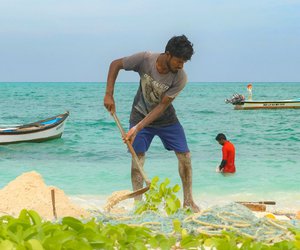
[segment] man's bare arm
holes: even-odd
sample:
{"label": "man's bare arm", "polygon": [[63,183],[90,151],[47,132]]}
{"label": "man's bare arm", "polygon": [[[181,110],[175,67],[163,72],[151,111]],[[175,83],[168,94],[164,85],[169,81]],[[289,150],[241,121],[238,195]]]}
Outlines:
{"label": "man's bare arm", "polygon": [[113,99],[115,81],[116,81],[118,74],[121,69],[123,69],[123,58],[115,60],[110,64],[107,80],[106,90],[104,98],[104,105],[109,112],[114,113],[116,109],[115,106],[114,97]]}
{"label": "man's bare arm", "polygon": [[162,115],[163,113],[172,102],[175,99],[167,96],[164,96],[162,100],[147,116],[141,121],[137,124],[137,130],[139,131],[154,121]]}
{"label": "man's bare arm", "polygon": [[130,140],[132,142],[138,132],[151,123],[161,116],[166,109],[172,102],[175,98],[167,97],[169,96],[164,96],[162,100],[146,117],[135,126],[128,131],[126,138],[126,140]]}

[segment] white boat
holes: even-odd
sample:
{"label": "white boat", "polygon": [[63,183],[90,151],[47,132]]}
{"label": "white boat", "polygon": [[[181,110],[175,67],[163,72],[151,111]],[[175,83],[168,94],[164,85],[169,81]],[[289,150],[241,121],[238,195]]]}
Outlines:
{"label": "white boat", "polygon": [[297,99],[293,100],[251,100],[241,101],[240,103],[232,104],[234,105],[234,109],[239,110],[259,109],[299,109],[300,107],[300,99]]}
{"label": "white boat", "polygon": [[245,99],[244,95],[240,94],[234,94],[231,99],[226,99],[225,102],[234,105],[234,109],[239,110],[261,109],[296,109],[300,108],[300,98],[296,99],[288,100],[252,100],[252,94],[250,95],[250,99],[246,100]]}
{"label": "white boat", "polygon": [[64,113],[50,118],[27,124],[11,126],[9,127],[0,128],[0,144],[4,144],[24,142],[40,142],[57,138],[59,138],[62,136],[64,129],[66,120],[69,115],[68,111]]}

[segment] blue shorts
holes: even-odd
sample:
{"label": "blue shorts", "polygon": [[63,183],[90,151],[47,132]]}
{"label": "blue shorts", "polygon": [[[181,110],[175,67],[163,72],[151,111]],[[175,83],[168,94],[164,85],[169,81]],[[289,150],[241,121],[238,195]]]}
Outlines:
{"label": "blue shorts", "polygon": [[[189,152],[189,150],[183,128],[179,122],[171,125],[156,128],[152,127],[146,127],[141,130],[137,135],[133,143],[133,147],[136,153],[145,153],[148,149],[155,135],[159,136],[164,146],[168,150],[172,150],[179,153],[184,153]],[[135,125],[130,125],[130,128],[134,126]]]}

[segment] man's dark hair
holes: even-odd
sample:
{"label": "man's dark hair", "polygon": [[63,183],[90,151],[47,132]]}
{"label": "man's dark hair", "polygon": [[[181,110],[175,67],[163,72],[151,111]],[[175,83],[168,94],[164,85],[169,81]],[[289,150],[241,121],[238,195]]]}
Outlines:
{"label": "man's dark hair", "polygon": [[218,141],[223,140],[221,139],[226,140],[227,140],[225,135],[223,133],[219,133],[216,137],[215,139]]}
{"label": "man's dark hair", "polygon": [[171,55],[176,57],[181,58],[186,61],[191,59],[192,55],[194,54],[193,45],[184,34],[180,36],[175,36],[170,39],[167,44],[165,50],[165,52],[169,52]]}

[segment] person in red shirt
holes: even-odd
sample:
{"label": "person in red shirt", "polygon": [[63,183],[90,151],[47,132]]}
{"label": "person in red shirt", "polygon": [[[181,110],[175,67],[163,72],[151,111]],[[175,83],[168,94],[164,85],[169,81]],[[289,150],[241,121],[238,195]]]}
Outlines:
{"label": "person in red shirt", "polygon": [[230,173],[235,173],[236,169],[235,168],[235,148],[233,144],[225,138],[227,137],[222,133],[221,133],[217,135],[215,139],[217,140],[220,145],[222,145],[222,159],[221,163],[218,168],[219,171],[217,172]]}

